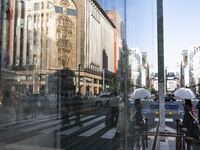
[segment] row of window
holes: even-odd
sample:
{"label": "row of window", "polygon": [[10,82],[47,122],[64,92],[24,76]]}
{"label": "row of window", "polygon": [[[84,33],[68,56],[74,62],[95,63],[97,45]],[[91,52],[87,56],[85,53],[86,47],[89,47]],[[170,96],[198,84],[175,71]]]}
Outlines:
{"label": "row of window", "polygon": [[[46,13],[46,21],[47,23],[49,20],[49,13]],[[40,22],[40,14],[37,14],[37,22]],[[41,21],[44,21],[44,16],[45,14],[42,13],[41,16]],[[34,16],[34,23],[36,23],[36,13]]]}
{"label": "row of window", "polygon": [[[63,77],[62,80],[62,81],[75,82],[76,82],[76,77],[74,76],[65,76],[67,77]],[[38,81],[46,81],[46,76],[45,74],[42,74],[38,75]],[[23,76],[26,78],[26,81],[33,81],[33,75],[32,75]],[[88,83],[92,83],[92,78],[88,77],[86,77],[86,82]],[[52,81],[55,79],[58,79],[53,77],[55,76],[50,76],[49,80]],[[82,76],[80,76],[80,82],[84,82],[84,77]],[[94,84],[98,84],[98,79],[95,79],[94,77]],[[99,84],[101,84],[104,82],[101,80],[99,80]]]}

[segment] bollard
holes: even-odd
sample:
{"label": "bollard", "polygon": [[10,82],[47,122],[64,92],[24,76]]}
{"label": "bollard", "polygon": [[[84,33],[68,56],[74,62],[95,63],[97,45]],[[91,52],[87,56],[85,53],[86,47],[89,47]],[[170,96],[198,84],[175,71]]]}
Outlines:
{"label": "bollard", "polygon": [[[137,137],[137,146],[138,150],[140,150],[139,139],[140,138],[138,134]],[[135,126],[136,133],[138,131],[140,131],[140,127],[139,126]]]}
{"label": "bollard", "polygon": [[[181,131],[183,133],[185,133],[185,136],[188,131],[186,128],[185,128],[182,128]],[[183,150],[185,150],[185,138],[183,138]]]}
{"label": "bollard", "polygon": [[[145,137],[146,136],[142,135],[142,150],[145,150]],[[144,121],[140,122],[140,123],[144,128],[144,122],[142,122]]]}
{"label": "bollard", "polygon": [[185,140],[187,144],[187,150],[191,150],[193,148],[191,148],[193,140],[194,139],[190,137],[186,137]]}
{"label": "bollard", "polygon": [[[148,126],[147,121],[148,123],[148,118],[145,118],[146,126],[146,132],[148,132]],[[148,135],[146,135],[146,148],[148,148]]]}
{"label": "bollard", "polygon": [[[179,150],[179,144],[180,138],[176,137],[176,150]],[[179,133],[179,123],[180,119],[176,119],[177,124],[176,122],[177,128],[177,133]]]}
{"label": "bollard", "polygon": [[[183,126],[182,122],[179,122],[179,133],[181,133],[182,126]],[[182,139],[180,137],[179,144],[180,150],[182,146]]]}

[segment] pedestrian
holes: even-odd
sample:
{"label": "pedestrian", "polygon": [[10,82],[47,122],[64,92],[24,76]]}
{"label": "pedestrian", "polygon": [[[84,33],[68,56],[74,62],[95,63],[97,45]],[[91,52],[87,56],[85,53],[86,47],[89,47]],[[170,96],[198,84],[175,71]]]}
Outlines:
{"label": "pedestrian", "polygon": [[37,119],[36,120],[37,117],[37,113],[39,105],[38,107],[38,105],[39,97],[35,96],[32,100],[31,98],[31,115],[33,119],[34,117],[35,122]]}
{"label": "pedestrian", "polygon": [[184,109],[185,113],[183,117],[183,127],[186,128],[187,128],[188,132],[187,131],[186,136],[191,137],[193,137],[199,139],[199,142],[198,142],[200,145],[200,132],[197,124],[198,122],[196,118],[194,116],[192,110],[192,104],[190,99],[185,99],[185,104]]}
{"label": "pedestrian", "polygon": [[[130,114],[130,110],[131,104],[129,103],[127,103],[127,108],[126,110],[125,107],[125,103],[124,98],[122,98],[120,103],[119,104],[119,108],[118,106],[119,111],[119,115],[117,123],[116,132],[119,133],[120,139],[120,146],[119,150],[125,150],[125,134],[126,128],[128,129],[130,123],[129,122]],[[127,110],[127,117],[125,113],[125,112]]]}
{"label": "pedestrian", "polygon": [[46,107],[47,99],[44,93],[41,93],[41,99],[40,97],[41,104],[40,108],[41,106],[41,114],[42,112],[45,116],[46,112]]}
{"label": "pedestrian", "polygon": [[62,125],[64,128],[66,124],[69,125],[70,124],[69,115],[69,107],[67,97],[65,97],[64,101],[63,99],[63,104],[61,106],[61,111],[62,118],[63,120]]}
{"label": "pedestrian", "polygon": [[200,98],[199,96],[199,100],[196,106],[196,107],[198,110],[198,119],[200,122]]}
{"label": "pedestrian", "polygon": [[143,124],[140,123],[144,121],[143,120],[142,113],[141,114],[142,109],[141,105],[143,104],[140,103],[140,99],[135,99],[134,106],[134,111],[130,118],[130,125],[128,131],[128,136],[135,135],[135,126],[139,126],[141,131],[145,128],[144,127]]}
{"label": "pedestrian", "polygon": [[3,93],[3,97],[1,111],[1,120],[6,121],[8,125],[3,128],[3,130],[9,130],[11,125],[11,114],[10,114],[12,107],[11,91],[10,86],[8,85],[6,85],[4,90]]}
{"label": "pedestrian", "polygon": [[117,96],[117,91],[114,91],[114,96],[110,99],[110,103],[112,115],[113,128],[114,126],[116,129],[118,117],[119,112],[118,108],[119,106],[119,102],[120,98],[118,97]]}
{"label": "pedestrian", "polygon": [[73,99],[73,109],[75,113],[76,117],[75,122],[75,126],[79,126],[82,127],[83,126],[80,119],[81,109],[83,104],[81,96],[81,93],[79,92],[77,92],[77,97],[76,95]]}

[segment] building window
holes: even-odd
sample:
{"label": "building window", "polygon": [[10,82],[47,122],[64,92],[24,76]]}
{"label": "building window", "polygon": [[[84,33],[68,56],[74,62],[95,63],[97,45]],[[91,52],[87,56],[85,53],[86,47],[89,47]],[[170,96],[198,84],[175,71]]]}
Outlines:
{"label": "building window", "polygon": [[65,81],[72,82],[76,82],[76,77],[74,76],[67,76],[66,78],[65,76]]}
{"label": "building window", "polygon": [[49,12],[48,14],[47,12],[46,17],[47,23],[49,20]]}
{"label": "building window", "polygon": [[45,15],[41,14],[41,21],[44,21],[44,16]]}
{"label": "building window", "polygon": [[94,79],[94,83],[97,84],[98,83],[98,79]]}
{"label": "building window", "polygon": [[46,35],[48,35],[48,27],[46,27]]}
{"label": "building window", "polygon": [[38,5],[39,4],[35,3],[34,8],[36,11],[38,9]]}
{"label": "building window", "polygon": [[37,32],[35,28],[34,29],[34,45],[36,45],[37,37]]}
{"label": "building window", "polygon": [[44,7],[43,1],[41,4],[41,9],[45,8]]}
{"label": "building window", "polygon": [[86,82],[88,83],[92,83],[92,78],[88,77],[86,77]]}
{"label": "building window", "polygon": [[36,15],[34,15],[34,23],[36,23]]}
{"label": "building window", "polygon": [[27,75],[26,79],[27,78],[26,80],[29,81],[33,81],[33,75]]}
{"label": "building window", "polygon": [[39,75],[38,76],[38,81],[45,81],[46,79],[46,75],[42,74],[41,74]]}
{"label": "building window", "polygon": [[103,85],[101,84],[103,84],[103,80],[99,80],[99,84]]}
{"label": "building window", "polygon": [[84,77],[82,76],[80,76],[80,82],[84,82]]}

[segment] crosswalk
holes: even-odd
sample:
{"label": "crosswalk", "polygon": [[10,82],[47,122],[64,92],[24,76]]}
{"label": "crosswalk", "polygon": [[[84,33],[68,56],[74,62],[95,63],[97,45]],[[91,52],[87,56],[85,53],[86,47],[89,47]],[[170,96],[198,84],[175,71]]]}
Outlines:
{"label": "crosswalk", "polygon": [[[25,120],[20,120],[17,124],[13,125],[9,131],[5,131],[1,132],[1,136],[6,138],[8,139],[10,138],[19,136],[33,132],[35,137],[37,134],[42,135],[53,135],[49,133],[54,133],[56,130],[57,137],[60,136],[67,136],[72,137],[74,134],[77,138],[79,137],[83,137],[87,138],[91,137],[97,133],[97,132],[100,133],[99,138],[102,139],[111,140],[115,137],[116,129],[117,128],[106,128],[105,123],[105,116],[96,114],[96,115],[91,114],[87,114],[81,115],[81,120],[83,123],[83,127],[76,126],[72,125],[75,123],[75,116],[73,116],[69,117],[70,121],[69,127],[65,128],[62,128],[62,121],[61,117],[56,114],[52,114],[52,115],[39,116],[35,122],[32,118]],[[18,142],[18,144],[14,143],[7,145],[7,148],[18,149],[27,149],[27,147],[26,143],[21,142],[23,143]],[[167,122],[173,122],[174,120],[175,119],[169,118],[165,118],[166,123]],[[39,149],[50,150],[52,149],[49,147],[42,147]],[[0,125],[0,127],[4,127],[2,126],[7,125],[10,123],[4,122]],[[37,147],[31,146],[28,149],[37,149]],[[155,121],[159,121],[159,118],[155,118],[154,122]],[[15,146],[19,144],[21,145],[21,147],[17,146]],[[0,138],[0,144],[1,142],[2,137]],[[105,131],[101,133],[102,129],[103,130]],[[1,148],[1,143],[0,145],[0,150]]]}

